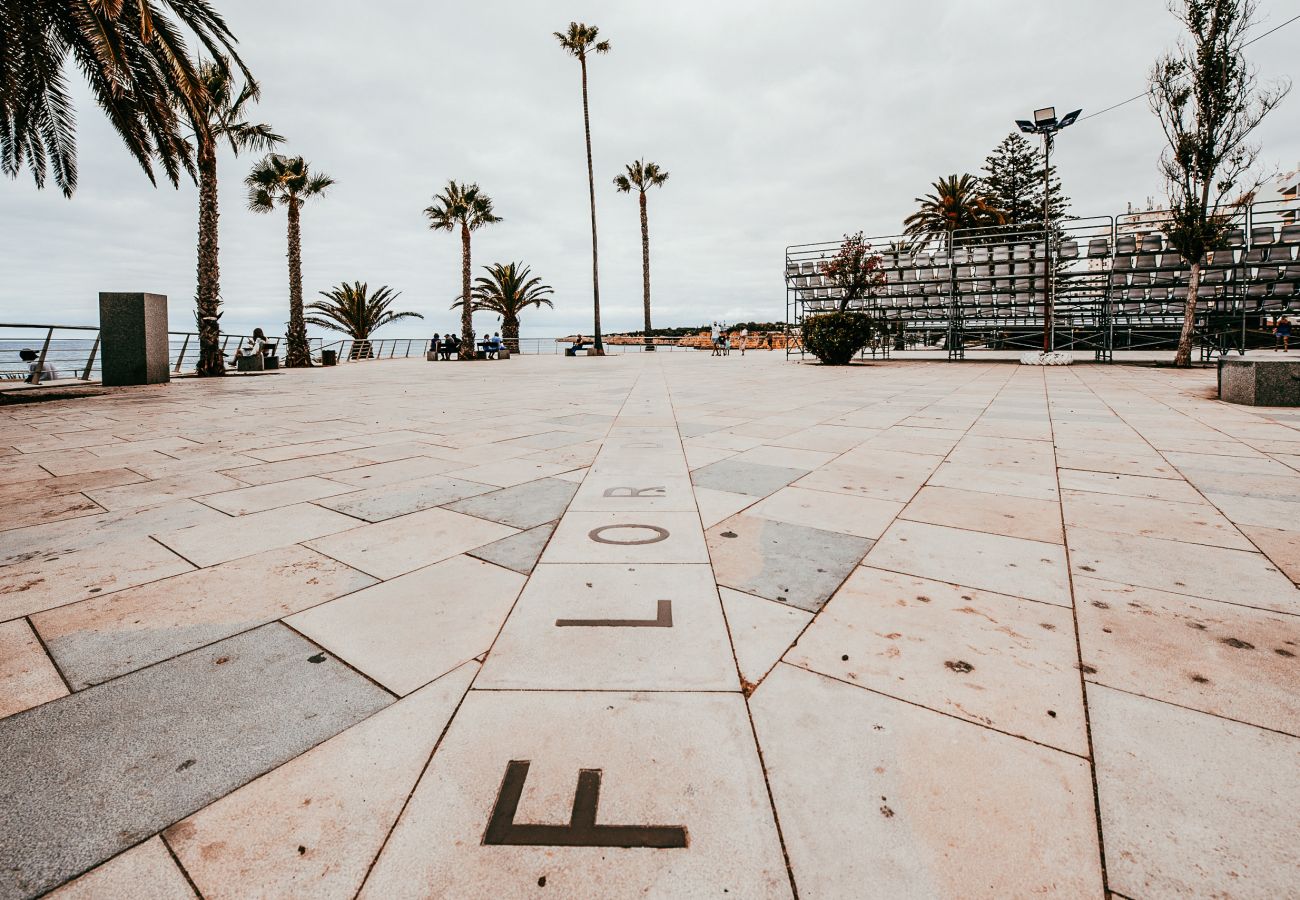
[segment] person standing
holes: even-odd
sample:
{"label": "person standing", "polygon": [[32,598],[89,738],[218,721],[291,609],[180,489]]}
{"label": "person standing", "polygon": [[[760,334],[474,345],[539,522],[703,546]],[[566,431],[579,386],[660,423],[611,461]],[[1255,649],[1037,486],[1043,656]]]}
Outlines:
{"label": "person standing", "polygon": [[720,356],[720,329],[718,321],[713,321],[711,328],[711,341],[713,348],[712,356]]}
{"label": "person standing", "polygon": [[745,353],[749,337],[749,333],[747,327],[742,327],[740,334],[740,347],[742,358],[745,354]]}
{"label": "person standing", "polygon": [[1275,353],[1280,345],[1284,353],[1289,351],[1289,340],[1291,333],[1291,324],[1287,315],[1282,315],[1276,322],[1274,327],[1275,343]]}

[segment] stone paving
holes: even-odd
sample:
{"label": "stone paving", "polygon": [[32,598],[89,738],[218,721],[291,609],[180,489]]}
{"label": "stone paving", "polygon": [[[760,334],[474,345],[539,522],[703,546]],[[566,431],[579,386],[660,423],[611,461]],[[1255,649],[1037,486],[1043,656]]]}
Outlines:
{"label": "stone paving", "polygon": [[0,412],[0,897],[471,897],[1024,897],[1296,896],[1300,860],[1300,411],[1231,407],[1212,400],[1213,374],[1121,366],[1038,369],[995,363],[897,362],[842,370],[787,363],[781,355],[662,354],[586,360],[530,356],[472,366],[399,360],[126,391]]}

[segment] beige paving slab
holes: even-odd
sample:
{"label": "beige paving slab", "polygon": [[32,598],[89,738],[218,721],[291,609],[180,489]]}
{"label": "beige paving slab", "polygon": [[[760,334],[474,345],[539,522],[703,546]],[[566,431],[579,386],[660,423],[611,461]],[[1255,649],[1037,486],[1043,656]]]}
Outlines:
{"label": "beige paving slab", "polygon": [[0,719],[65,695],[69,691],[26,620],[18,619],[0,624]]}
{"label": "beige paving slab", "polygon": [[736,663],[745,692],[749,692],[759,684],[813,618],[812,613],[770,600],[720,586],[719,591],[727,621]]}
{"label": "beige paving slab", "polygon": [[1077,575],[1294,614],[1300,611],[1300,590],[1262,554],[1128,535],[1120,535],[1072,527],[1067,534],[1072,572]]}
{"label": "beige paving slab", "polygon": [[454,477],[504,487],[510,487],[534,480],[559,474],[570,469],[578,467],[579,464],[558,463],[513,459],[464,468],[457,468],[447,473]]}
{"label": "beige paving slab", "polygon": [[1060,544],[1064,542],[1059,505],[1051,501],[934,486],[928,486],[921,489],[900,515],[908,520]]}
{"label": "beige paving slab", "polygon": [[906,503],[925,482],[938,458],[916,457],[917,461],[926,459],[911,471],[880,469],[848,464],[841,461],[826,465],[793,482],[793,487],[862,496],[877,499]]}
{"label": "beige paving slab", "polygon": [[1103,893],[1090,775],[1084,760],[780,663],[750,699],[752,713],[793,873],[801,897],[1008,897],[1027,896],[1100,897]]}
{"label": "beige paving slab", "polygon": [[592,512],[570,511],[559,523],[541,559],[541,563],[707,563],[709,558],[698,514],[686,512]]}
{"label": "beige paving slab", "polygon": [[167,829],[165,837],[206,899],[261,897],[291,898],[354,897],[451,717],[478,669],[472,661]]}
{"label": "beige paving slab", "polygon": [[149,898],[153,900],[195,900],[196,895],[160,838],[154,837],[111,859],[45,896],[54,900],[109,900],[113,898]]}
{"label": "beige paving slab", "polygon": [[299,546],[263,553],[33,615],[32,622],[76,690],[216,641],[373,584],[373,578]]}
{"label": "beige paving slab", "polygon": [[699,446],[687,443],[684,448],[686,458],[689,468],[693,470],[736,455],[738,451]]}
{"label": "beige paving slab", "polygon": [[1196,489],[1186,482],[1174,479],[1066,469],[1061,469],[1058,473],[1060,488],[1064,490],[1084,491],[1184,503],[1201,503],[1205,500]]}
{"label": "beige paving slab", "polygon": [[945,462],[936,469],[926,483],[931,486],[945,487],[990,494],[1013,496],[1046,501],[1058,501],[1059,495],[1055,475],[1042,472],[1030,472],[1007,468],[996,468],[957,464]]}
{"label": "beige paving slab", "polygon": [[1085,757],[1088,751],[1073,620],[1067,609],[925,579],[862,567],[854,573],[785,657],[786,662]]}
{"label": "beige paving slab", "polygon": [[219,470],[223,473],[245,484],[256,485],[339,472],[370,465],[369,460],[348,453],[335,453],[254,465],[245,465]]}
{"label": "beige paving slab", "polygon": [[357,519],[308,503],[300,503],[227,519],[227,521],[189,526],[179,530],[155,534],[155,539],[197,566],[204,567],[346,531],[363,525]]}
{"label": "beige paving slab", "polygon": [[461,467],[458,462],[432,458],[427,456],[419,456],[390,462],[373,464],[331,473],[331,480],[361,488],[368,488],[396,484],[402,482],[443,474]]}
{"label": "beige paving slab", "polygon": [[1096,757],[1099,802],[1110,888],[1126,896],[1277,897],[1290,895],[1300,880],[1300,858],[1296,854],[1296,809],[1300,801],[1300,739],[1090,684],[1089,705]]}
{"label": "beige paving slab", "polygon": [[1300,501],[1300,496],[1284,495],[1277,499],[1241,496],[1232,494],[1206,492],[1206,499],[1215,505],[1228,518],[1239,525],[1281,529],[1292,528],[1300,519]]}
{"label": "beige paving slab", "polygon": [[160,544],[146,537],[129,537],[118,541],[65,552],[57,549],[41,553],[33,552],[0,569],[0,622],[103,594],[107,594],[193,570],[194,566]]}
{"label": "beige paving slab", "polygon": [[962,439],[947,456],[947,461],[955,465],[964,465],[985,468],[1011,469],[1036,473],[1054,473],[1055,455],[1052,447],[1044,442],[977,436],[969,436]]}
{"label": "beige paving slab", "polygon": [[1054,544],[899,520],[892,526],[867,554],[865,563],[873,567],[1063,606],[1071,604],[1064,548]]}
{"label": "beige paving slab", "polygon": [[403,696],[487,651],[525,583],[523,575],[466,556],[456,556],[286,619],[287,623],[395,693]]}
{"label": "beige paving slab", "polygon": [[1074,578],[1081,646],[1088,680],[1156,699],[1300,736],[1300,617],[1086,578]]}
{"label": "beige paving slab", "polygon": [[189,498],[233,489],[242,486],[239,482],[215,472],[199,472],[188,475],[176,475],[149,481],[87,491],[85,495],[106,509],[117,510],[156,505],[179,499]]}
{"label": "beige paving slab", "polygon": [[1060,448],[1056,452],[1057,466],[1064,468],[1150,477],[1179,478],[1179,472],[1155,451],[1113,452],[1098,450],[1079,450]]}
{"label": "beige paving slab", "polygon": [[730,459],[734,461],[789,468],[812,470],[836,459],[840,455],[834,452],[778,446],[766,444],[739,453]]}
{"label": "beige paving slab", "polygon": [[356,487],[313,476],[239,489],[204,496],[200,502],[233,516],[241,516],[356,491]]}
{"label": "beige paving slab", "polygon": [[731,659],[726,626],[711,569],[706,565],[541,565],[535,569],[475,683],[476,688],[526,690],[739,690],[736,669]]}
{"label": "beige paving slab", "polygon": [[772,439],[769,443],[773,446],[786,447],[836,453],[840,453],[852,449],[880,433],[875,429],[825,424],[818,424],[784,436]]}
{"label": "beige paving slab", "polygon": [[303,457],[323,455],[332,453],[352,451],[365,446],[363,441],[336,438],[327,440],[309,441],[244,451],[246,455],[267,462],[275,462]]}
{"label": "beige paving slab", "polygon": [[5,518],[0,524],[0,531],[68,519],[72,519],[104,512],[104,508],[80,493],[73,492],[26,498],[15,503],[7,504]]}
{"label": "beige paving slab", "polygon": [[440,508],[433,508],[310,541],[307,546],[378,578],[391,578],[517,533],[517,529]]}
{"label": "beige paving slab", "polygon": [[873,498],[787,486],[755,505],[750,513],[755,516],[872,539],[878,538],[904,507],[901,503]]}
{"label": "beige paving slab", "polygon": [[418,478],[365,489],[351,489],[351,493],[325,498],[317,504],[369,522],[378,522],[497,490],[494,486],[438,475],[425,478]]}
{"label": "beige paving slab", "polygon": [[1176,503],[1160,500],[1085,492],[1063,491],[1062,507],[1065,524],[1069,527],[1136,535],[1249,551],[1255,548],[1230,521],[1209,504]]}
{"label": "beige paving slab", "polygon": [[1265,554],[1274,565],[1294,582],[1300,583],[1300,530],[1287,530],[1245,526],[1241,526],[1241,530],[1261,552]]}
{"label": "beige paving slab", "polygon": [[[687,896],[790,897],[790,886],[743,699],[739,694],[495,692],[471,690],[360,894],[367,900],[397,896],[446,897],[468,884],[484,896],[554,895],[569,898],[604,898],[612,896]],[[600,770],[596,824],[677,827],[685,829],[687,846],[678,848],[484,845],[484,838],[510,761],[529,763],[514,822],[565,825],[573,817],[578,770]]]}
{"label": "beige paving slab", "polygon": [[703,527],[707,529],[756,503],[760,499],[751,495],[698,487],[693,490]]}
{"label": "beige paving slab", "polygon": [[141,507],[10,530],[4,533],[4,540],[0,547],[0,568],[25,562],[40,557],[52,562],[75,551],[97,548],[163,531],[174,530],[191,525],[227,520],[225,515],[194,500],[186,499],[153,507]]}
{"label": "beige paving slab", "polygon": [[[144,476],[125,468],[111,468],[93,472],[56,477],[47,477],[14,484],[0,484],[0,502],[10,507],[44,498],[98,488],[134,483],[146,480]],[[7,515],[3,525],[7,526],[10,520]],[[12,514],[21,510],[9,509]]]}

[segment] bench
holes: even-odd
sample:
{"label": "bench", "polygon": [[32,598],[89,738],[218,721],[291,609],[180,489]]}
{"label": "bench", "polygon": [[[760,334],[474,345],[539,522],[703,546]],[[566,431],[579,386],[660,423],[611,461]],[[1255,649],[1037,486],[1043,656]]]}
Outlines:
{"label": "bench", "polygon": [[586,345],[580,348],[570,347],[565,348],[564,353],[565,356],[573,357],[580,353],[586,356],[591,354],[593,347],[589,345]]}

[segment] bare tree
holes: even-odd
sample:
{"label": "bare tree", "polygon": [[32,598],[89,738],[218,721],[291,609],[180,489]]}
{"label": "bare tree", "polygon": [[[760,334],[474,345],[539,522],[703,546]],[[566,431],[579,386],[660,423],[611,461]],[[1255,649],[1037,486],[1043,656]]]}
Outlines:
{"label": "bare tree", "polygon": [[1170,219],[1168,241],[1190,266],[1187,298],[1175,366],[1189,366],[1203,259],[1207,251],[1221,246],[1237,210],[1249,203],[1262,181],[1254,172],[1260,149],[1247,138],[1290,91],[1288,80],[1261,86],[1256,71],[1247,64],[1244,54],[1246,35],[1256,18],[1257,0],[1171,0],[1170,10],[1186,27],[1188,33],[1175,50],[1159,58],[1150,73],[1150,105],[1159,120],[1169,145],[1160,156],[1159,168],[1168,186]]}

